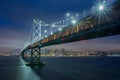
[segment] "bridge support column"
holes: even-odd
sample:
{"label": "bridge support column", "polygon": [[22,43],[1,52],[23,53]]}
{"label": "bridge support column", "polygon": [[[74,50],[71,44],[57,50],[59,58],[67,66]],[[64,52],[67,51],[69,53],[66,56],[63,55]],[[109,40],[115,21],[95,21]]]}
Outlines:
{"label": "bridge support column", "polygon": [[32,66],[36,66],[45,65],[41,62],[40,57],[41,59],[41,49],[38,45],[37,47],[31,48],[31,60],[30,64],[26,64]]}

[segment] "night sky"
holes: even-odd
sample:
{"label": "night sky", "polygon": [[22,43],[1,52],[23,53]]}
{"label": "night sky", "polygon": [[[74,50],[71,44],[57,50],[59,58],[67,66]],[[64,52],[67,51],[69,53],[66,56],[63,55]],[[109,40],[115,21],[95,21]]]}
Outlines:
{"label": "night sky", "polygon": [[[25,40],[26,42],[28,38],[30,33],[30,30],[32,26],[32,22],[34,18],[36,18],[41,19],[47,23],[55,22],[62,19],[67,12],[75,13],[84,11],[89,10],[96,1],[97,0],[0,0],[0,53],[11,53],[19,51],[24,46]],[[63,47],[68,49],[83,50],[93,49],[100,50],[105,50],[120,49],[120,35],[116,35],[116,36],[107,37],[103,38],[94,39],[81,42],[80,41],[68,44],[64,44],[60,45],[52,46],[52,48],[56,47],[57,48],[61,48]]]}

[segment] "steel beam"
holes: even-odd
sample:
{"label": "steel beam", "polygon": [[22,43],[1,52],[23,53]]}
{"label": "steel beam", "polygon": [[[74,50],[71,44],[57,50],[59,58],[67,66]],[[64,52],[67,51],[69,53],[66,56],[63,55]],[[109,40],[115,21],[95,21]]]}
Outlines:
{"label": "steel beam", "polygon": [[31,49],[31,54],[30,52],[31,56],[30,59],[30,63],[26,64],[29,66],[38,66],[43,65],[45,64],[41,62],[41,47],[37,46],[32,48]]}

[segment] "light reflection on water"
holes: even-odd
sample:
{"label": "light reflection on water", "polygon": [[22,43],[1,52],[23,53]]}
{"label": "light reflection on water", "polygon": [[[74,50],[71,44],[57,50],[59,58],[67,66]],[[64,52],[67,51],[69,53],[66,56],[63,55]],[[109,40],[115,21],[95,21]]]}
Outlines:
{"label": "light reflection on water", "polygon": [[41,80],[39,76],[35,74],[33,70],[29,67],[25,65],[25,63],[21,58],[17,57],[0,57],[0,80]]}

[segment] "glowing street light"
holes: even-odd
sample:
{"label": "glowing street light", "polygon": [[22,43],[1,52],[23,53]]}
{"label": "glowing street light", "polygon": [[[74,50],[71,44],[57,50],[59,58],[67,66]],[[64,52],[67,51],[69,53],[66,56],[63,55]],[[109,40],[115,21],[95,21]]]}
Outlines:
{"label": "glowing street light", "polygon": [[103,20],[109,20],[109,13],[111,12],[111,8],[108,3],[109,2],[107,2],[104,0],[98,0],[98,2],[96,2],[95,6],[92,7],[92,12],[97,18],[97,24],[99,24],[103,22],[105,21]]}
{"label": "glowing street light", "polygon": [[47,33],[47,30],[44,30],[45,33]]}
{"label": "glowing street light", "polygon": [[76,20],[72,20],[72,24],[75,24],[76,22]]}
{"label": "glowing street light", "polygon": [[69,17],[70,15],[70,13],[67,13],[66,16]]}
{"label": "glowing street light", "polygon": [[61,24],[63,22],[60,21],[57,23]]}
{"label": "glowing street light", "polygon": [[53,33],[54,32],[51,32],[51,36]]}
{"label": "glowing street light", "polygon": [[71,16],[71,19],[75,18],[73,17],[75,16]]}
{"label": "glowing street light", "polygon": [[66,20],[68,21],[70,19],[67,18]]}
{"label": "glowing street light", "polygon": [[106,16],[110,11],[111,10],[109,6],[108,8],[108,3],[104,0],[103,1],[97,0],[100,2],[96,2],[95,6],[92,7],[92,11],[94,14],[98,14],[96,15],[100,17],[102,16]]}
{"label": "glowing street light", "polygon": [[77,18],[79,15],[77,12],[76,14]]}
{"label": "glowing street light", "polygon": [[55,24],[53,24],[52,27],[55,27]]}
{"label": "glowing street light", "polygon": [[63,24],[64,22],[66,20],[63,20]]}
{"label": "glowing street light", "polygon": [[63,28],[59,28],[59,31],[63,30],[61,29]]}
{"label": "glowing street light", "polygon": [[49,36],[45,35],[46,38]]}
{"label": "glowing street light", "polygon": [[105,9],[104,8],[104,6],[103,5],[99,5],[98,9],[101,10]]}

